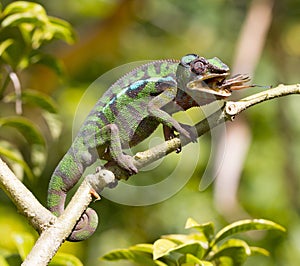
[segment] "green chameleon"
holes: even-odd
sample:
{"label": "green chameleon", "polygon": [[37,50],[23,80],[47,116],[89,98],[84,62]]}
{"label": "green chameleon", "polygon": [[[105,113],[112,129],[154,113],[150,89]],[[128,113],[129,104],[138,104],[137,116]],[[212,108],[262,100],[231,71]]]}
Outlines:
{"label": "green chameleon", "polygon": [[[204,105],[216,100],[228,97],[231,91],[247,87],[244,83],[250,79],[243,75],[237,75],[230,79],[226,79],[229,75],[229,67],[218,58],[206,59],[194,54],[188,54],[180,60],[164,60],[154,61],[136,68],[115,82],[98,101],[81,127],[72,145],[58,165],[51,178],[49,185],[47,203],[51,212],[57,216],[61,215],[64,210],[67,192],[77,183],[86,168],[92,164],[99,158],[116,164],[130,175],[136,174],[138,171],[134,164],[131,156],[124,154],[122,150],[136,145],[145,139],[162,123],[164,135],[166,140],[173,138],[178,132],[179,136],[195,142],[198,136],[192,126],[181,124],[172,118],[172,114],[181,110],[186,110],[192,107]],[[70,241],[80,241],[89,237],[96,230],[98,219],[96,212],[89,207],[77,223],[68,239]]]}

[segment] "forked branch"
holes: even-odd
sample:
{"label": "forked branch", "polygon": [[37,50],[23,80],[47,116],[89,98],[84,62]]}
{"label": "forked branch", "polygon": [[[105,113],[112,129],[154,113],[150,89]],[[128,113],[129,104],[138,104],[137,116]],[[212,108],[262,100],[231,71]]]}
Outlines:
{"label": "forked branch", "polygon": [[[101,185],[97,184],[97,181],[89,182],[90,178],[86,178],[79,188],[78,191],[67,207],[63,215],[57,219],[53,216],[52,222],[56,221],[55,223],[44,230],[36,244],[22,265],[47,265],[65,239],[71,232],[77,219],[81,216],[80,212],[84,210],[93,199],[91,195],[91,191],[96,191],[110,185],[110,183],[105,183],[100,177]],[[218,110],[197,124],[195,125],[198,135],[201,136],[215,127],[229,120],[232,121],[235,117],[245,110],[257,104],[276,98],[294,94],[300,94],[300,83],[293,85],[280,85],[274,88],[249,96],[238,101],[228,101],[224,103],[223,107]],[[134,157],[136,167],[139,169],[161,158],[183,146],[191,141],[184,139],[175,138],[146,151],[137,153]],[[16,189],[14,183],[9,181],[6,177],[7,173],[6,165],[0,163],[0,185],[6,193],[13,197],[16,195],[23,200],[13,200],[19,209],[25,208],[30,208],[30,203],[31,199],[26,196],[22,197],[22,189],[13,193],[10,192]],[[115,165],[108,164],[106,169],[111,171],[119,179],[127,179],[128,175]],[[35,217],[41,213],[45,213],[45,210],[34,209],[35,215],[26,216],[36,228],[42,228],[35,223],[40,220],[44,223],[43,219],[38,219]],[[99,172],[91,176],[99,177]]]}

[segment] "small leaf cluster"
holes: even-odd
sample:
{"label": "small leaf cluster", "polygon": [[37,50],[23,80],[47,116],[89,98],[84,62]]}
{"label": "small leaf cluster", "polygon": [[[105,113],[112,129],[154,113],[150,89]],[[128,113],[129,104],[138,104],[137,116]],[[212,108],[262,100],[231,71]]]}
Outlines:
{"label": "small leaf cluster", "polygon": [[[35,238],[31,234],[22,232],[24,233],[16,233],[11,236],[14,242],[15,250],[4,250],[0,249],[0,266],[9,266],[20,265],[25,259],[33,247],[35,242]],[[67,265],[78,266],[83,266],[82,262],[77,258],[73,255],[68,253],[58,252],[49,264],[49,266],[63,266]]]}
{"label": "small leaf cluster", "polygon": [[43,54],[40,50],[42,46],[54,40],[63,40],[70,44],[74,42],[74,33],[70,24],[63,20],[52,16],[48,16],[44,8],[40,4],[24,1],[15,1],[7,6],[1,13],[0,18],[0,57],[2,62],[11,66],[14,71],[18,70],[22,70],[33,64],[40,63],[45,64],[53,68],[58,72],[61,71],[58,63],[55,59],[48,55]]}
{"label": "small leaf cluster", "polygon": [[256,254],[269,255],[268,251],[259,247],[249,246],[246,241],[231,236],[252,230],[278,230],[285,233],[285,228],[271,221],[262,219],[252,219],[237,221],[227,226],[215,233],[214,225],[210,221],[209,223],[199,224],[190,217],[186,223],[185,229],[196,229],[197,233],[164,235],[152,244],[139,244],[132,246],[127,249],[121,249],[112,251],[104,255],[101,259],[110,261],[125,260],[129,260],[141,265],[154,266],[180,265],[189,266],[195,265],[208,266],[239,266],[244,264],[248,257]]}
{"label": "small leaf cluster", "polygon": [[[45,135],[35,121],[26,117],[23,112],[23,106],[34,108],[39,110],[40,117],[36,116],[42,126],[46,125],[46,134],[55,139],[58,137],[61,131],[61,124],[58,118],[58,107],[51,97],[42,92],[23,87],[20,76],[24,70],[35,64],[42,64],[52,69],[58,74],[63,74],[61,63],[55,57],[43,52],[43,46],[55,40],[61,40],[69,43],[73,43],[75,38],[73,30],[69,23],[61,19],[47,15],[46,11],[40,4],[24,1],[14,1],[3,9],[0,5],[0,105],[2,111],[0,117],[0,154],[20,178],[25,176],[31,180],[36,176],[40,175],[45,164],[46,158],[46,144]],[[15,106],[15,112],[11,111],[11,106]]]}

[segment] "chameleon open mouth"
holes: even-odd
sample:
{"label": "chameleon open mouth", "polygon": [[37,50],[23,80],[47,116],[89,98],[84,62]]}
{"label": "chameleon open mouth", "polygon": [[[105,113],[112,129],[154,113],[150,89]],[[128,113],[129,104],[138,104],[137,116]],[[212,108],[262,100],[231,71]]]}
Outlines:
{"label": "chameleon open mouth", "polygon": [[244,84],[250,81],[250,76],[242,74],[238,74],[228,79],[225,79],[228,77],[228,73],[212,73],[196,80],[192,81],[187,84],[187,88],[191,90],[199,91],[220,96],[225,97],[230,96],[232,91],[252,87],[252,85]]}

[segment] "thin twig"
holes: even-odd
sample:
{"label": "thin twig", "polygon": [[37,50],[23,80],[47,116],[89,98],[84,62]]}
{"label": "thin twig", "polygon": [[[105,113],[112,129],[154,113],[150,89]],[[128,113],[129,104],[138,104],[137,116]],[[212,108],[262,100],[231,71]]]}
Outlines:
{"label": "thin twig", "polygon": [[8,73],[9,77],[13,84],[14,89],[16,94],[16,103],[15,108],[16,112],[18,115],[22,114],[22,102],[21,95],[22,93],[20,80],[16,72],[13,71],[9,65],[5,66],[5,67]]}

